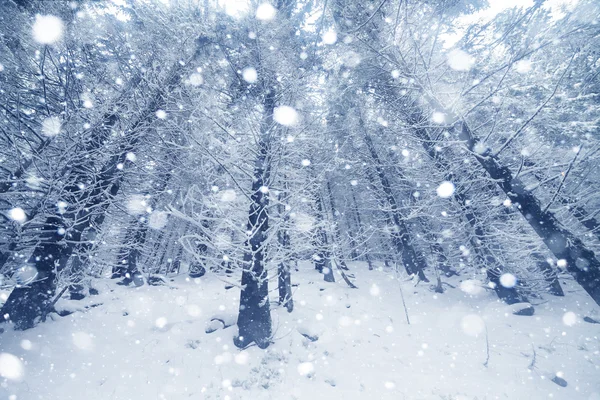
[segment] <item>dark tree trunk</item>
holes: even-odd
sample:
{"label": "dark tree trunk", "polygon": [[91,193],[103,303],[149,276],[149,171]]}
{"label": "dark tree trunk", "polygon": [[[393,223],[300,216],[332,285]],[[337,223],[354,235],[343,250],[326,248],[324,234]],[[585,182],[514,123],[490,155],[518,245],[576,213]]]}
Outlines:
{"label": "dark tree trunk", "polygon": [[[595,218],[595,214],[591,214],[581,205],[577,204],[577,199],[566,195],[559,195],[559,202],[564,205],[577,220],[580,223],[585,227],[600,241],[600,222]],[[535,163],[528,161],[524,161],[523,165],[530,167],[536,167]],[[541,182],[544,178],[537,173],[534,173],[533,176]],[[514,179],[517,179],[516,175]]]}
{"label": "dark tree trunk", "polygon": [[[351,189],[352,198],[354,206],[354,213],[358,228],[358,232],[362,232],[363,231],[363,227],[362,220],[360,214],[360,210],[359,210],[354,191],[351,185]],[[368,249],[367,250],[364,255],[369,270],[374,270],[373,266]]]}
{"label": "dark tree trunk", "polygon": [[54,269],[57,262],[62,257],[62,248],[53,244],[62,240],[63,236],[57,232],[62,222],[57,218],[48,218],[40,237],[41,244],[36,247],[30,259],[34,264],[38,272],[34,282],[24,287],[16,287],[11,293],[3,307],[1,313],[5,321],[12,321],[16,330],[23,330],[31,328],[48,313],[55,290],[55,276]]}
{"label": "dark tree trunk", "polygon": [[290,268],[288,264],[282,261],[278,266],[278,282],[279,304],[285,307],[289,313],[293,311],[293,302],[291,281],[291,277]]}
{"label": "dark tree trunk", "polygon": [[437,260],[437,264],[440,270],[444,273],[446,277],[450,277],[458,274],[450,266],[450,265],[442,247],[439,243],[433,242],[431,246],[431,251],[435,256]]}
{"label": "dark tree trunk", "polygon": [[404,267],[409,275],[417,275],[422,281],[429,282],[423,271],[426,266],[423,257],[419,257],[413,245],[411,236],[398,208],[397,203],[390,184],[376,150],[370,136],[363,127],[363,131],[365,142],[372,159],[383,190],[385,194],[391,210],[390,212],[391,216],[387,216],[392,224],[392,241],[396,250],[401,256]]}
{"label": "dark tree trunk", "polygon": [[[126,236],[125,243],[120,252],[121,256],[117,268],[122,268],[116,273],[126,278],[120,283],[127,285],[133,281],[138,286],[143,283],[137,264],[140,257],[146,241],[149,227],[147,221],[140,222],[136,219]],[[160,175],[160,185],[155,191],[160,192],[165,190],[172,175],[168,172]],[[149,207],[156,209],[156,196],[152,196],[152,200]],[[163,264],[161,259],[159,266],[159,273]],[[123,271],[123,264],[127,265]],[[167,266],[167,273],[170,267]],[[113,277],[115,274],[113,270]]]}
{"label": "dark tree trunk", "polygon": [[329,196],[332,215],[333,221],[332,220],[333,230],[332,234],[334,243],[337,243],[333,250],[338,249],[338,254],[334,254],[334,261],[339,272],[343,279],[349,287],[353,288],[357,288],[349,279],[344,270],[349,270],[343,258],[343,250],[340,241],[340,237],[339,226],[335,220],[336,213],[336,209],[332,190],[331,189],[330,181],[328,180],[326,185]]}
{"label": "dark tree trunk", "polygon": [[600,222],[592,215],[590,215],[584,207],[573,203],[573,202],[568,199],[561,199],[562,204],[565,204],[578,221],[595,235],[598,240],[600,240]]}
{"label": "dark tree trunk", "polygon": [[268,195],[265,190],[270,180],[270,146],[268,132],[273,124],[273,112],[275,105],[275,95],[274,90],[268,90],[264,102],[265,115],[259,145],[259,152],[254,167],[251,202],[247,229],[251,234],[247,242],[242,275],[242,288],[240,298],[239,312],[237,322],[239,333],[234,339],[234,344],[241,349],[254,341],[259,348],[266,348],[270,344],[272,332],[269,298],[267,272],[264,258],[268,227],[268,212],[267,208],[269,203]]}
{"label": "dark tree trunk", "polygon": [[[494,290],[500,299],[510,304],[517,302],[527,302],[526,296],[518,293],[516,287],[506,288],[501,285],[498,280],[502,273],[503,268],[500,263],[492,253],[489,247],[488,241],[484,230],[477,218],[474,210],[469,204],[467,196],[462,188],[457,187],[453,195],[453,199],[459,204],[467,221],[473,229],[475,235],[471,240],[472,246],[479,264],[486,268],[487,277],[494,285]],[[446,172],[445,179],[450,182],[454,181],[454,175],[446,171],[451,171],[451,167],[440,155],[435,149],[434,142],[425,128],[420,127],[420,120],[414,116],[410,116],[409,121],[415,128],[415,132],[421,140],[422,145],[433,161],[435,166],[438,170]]]}
{"label": "dark tree trunk", "polygon": [[547,285],[548,285],[546,290],[551,294],[555,296],[561,296],[561,297],[565,295],[563,290],[558,279],[557,271],[545,260],[540,255],[534,255],[534,258],[537,259],[537,263],[539,270],[545,274],[546,278]]}
{"label": "dark tree trunk", "polygon": [[[587,248],[583,242],[560,224],[552,212],[544,211],[536,197],[522,185],[520,181],[514,180],[510,169],[501,165],[496,157],[489,150],[484,154],[475,156],[479,163],[516,207],[533,229],[537,233],[557,259],[565,261],[567,270],[592,298],[600,305],[600,264],[593,251]],[[474,149],[479,140],[472,133],[464,122],[460,134],[469,149],[475,154]]]}
{"label": "dark tree trunk", "polygon": [[113,268],[112,278],[124,278],[119,284],[124,285],[128,285],[133,282],[140,287],[143,282],[143,278],[137,266],[137,263],[141,254],[141,248],[145,240],[147,228],[147,226],[140,226],[138,222],[136,218],[132,223],[126,234],[123,244],[119,252],[119,257],[117,261],[117,265]]}
{"label": "dark tree trunk", "polygon": [[323,274],[324,281],[332,283],[336,281],[333,272],[328,240],[327,233],[322,225],[324,208],[323,208],[321,196],[317,192],[316,198],[317,220],[320,224],[317,235],[318,235],[318,240],[317,257],[315,261],[315,267],[319,272]]}
{"label": "dark tree trunk", "polygon": [[[291,280],[291,275],[289,262],[286,261],[287,253],[278,266],[278,282],[279,304],[285,307],[289,313],[293,311],[293,302]],[[282,203],[279,207],[280,216],[284,222],[284,227],[278,231],[278,240],[281,248],[285,250],[290,248],[290,238],[285,223],[288,219],[288,215],[285,212],[285,208]],[[287,194],[287,184],[285,181],[286,177],[284,176],[284,185]],[[280,194],[280,203],[282,199]]]}
{"label": "dark tree trunk", "polygon": [[[103,205],[110,193],[109,189],[113,182],[113,177],[116,173],[116,168],[103,171],[98,179],[99,183],[90,192],[84,193],[74,204],[85,204],[76,214],[67,214],[63,217],[50,217],[46,219],[40,239],[40,243],[34,250],[28,262],[35,267],[38,273],[36,279],[42,282],[13,290],[7,302],[2,306],[1,314],[9,317],[4,319],[13,321],[16,329],[27,329],[33,327],[36,317],[44,318],[46,313],[50,311],[50,300],[56,289],[56,272],[63,269],[72,253],[76,243],[80,242],[83,231],[89,227],[94,210]],[[78,221],[73,227],[69,227],[70,221]],[[36,315],[32,310],[42,313]],[[35,305],[28,304],[33,300]]]}
{"label": "dark tree trunk", "polygon": [[[83,231],[89,228],[95,211],[110,199],[111,186],[119,182],[122,176],[117,166],[125,162],[127,153],[133,150],[141,136],[134,134],[105,165],[94,179],[97,183],[87,188],[80,188],[79,184],[87,181],[89,169],[86,163],[79,164],[63,175],[71,177],[65,190],[69,195],[67,203],[78,206],[78,209],[65,213],[61,218],[52,216],[46,219],[40,243],[34,250],[28,262],[36,267],[38,273],[37,282],[26,287],[14,289],[0,312],[8,320],[13,321],[16,329],[27,329],[33,327],[38,316],[44,319],[51,306],[51,299],[56,289],[56,270],[63,269],[73,251],[75,244],[80,242]],[[135,123],[130,128],[130,132],[134,132],[154,117],[155,113],[164,101],[163,94],[170,91],[180,83],[182,75],[181,65],[177,63],[162,89],[157,92]],[[110,135],[111,128],[119,117],[115,114],[111,114],[108,122],[102,124],[98,131],[86,145],[87,152],[99,149]],[[208,43],[203,38],[199,38],[197,50],[193,57],[199,57],[201,48]],[[74,225],[70,226],[75,221]]]}

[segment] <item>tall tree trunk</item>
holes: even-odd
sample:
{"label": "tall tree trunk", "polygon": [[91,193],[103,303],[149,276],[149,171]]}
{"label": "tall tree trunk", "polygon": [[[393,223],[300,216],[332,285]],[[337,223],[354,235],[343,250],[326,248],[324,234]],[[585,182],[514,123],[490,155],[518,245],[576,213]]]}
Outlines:
{"label": "tall tree trunk", "polygon": [[137,287],[143,285],[143,279],[137,265],[139,259],[141,254],[141,248],[145,240],[147,226],[140,226],[138,219],[136,217],[131,223],[127,231],[118,256],[117,265],[113,267],[112,278],[125,278],[119,284],[124,285],[128,285],[134,281]]}
{"label": "tall tree trunk", "polygon": [[[279,198],[280,202],[279,209],[279,213],[283,223],[283,228],[278,231],[278,240],[281,247],[284,251],[284,257],[278,266],[278,282],[279,304],[285,307],[289,313],[293,311],[293,304],[290,267],[289,263],[286,259],[288,254],[285,254],[285,250],[289,250],[290,246],[290,239],[286,224],[289,218],[285,211],[285,207],[282,202],[282,196],[280,193]],[[288,187],[285,175],[283,176],[284,184],[285,194],[289,196]]]}
{"label": "tall tree trunk", "polygon": [[475,153],[475,147],[480,140],[473,135],[466,123],[462,122],[462,127],[453,126],[453,130],[460,130],[460,136],[479,163],[487,173],[512,202],[557,259],[566,264],[566,269],[596,302],[600,305],[600,264],[593,251],[587,248],[581,240],[560,224],[552,212],[543,210],[538,199],[519,182],[514,180],[512,173],[509,168],[501,165],[497,157],[488,150],[483,154]]}
{"label": "tall tree trunk", "polygon": [[315,267],[319,272],[323,274],[324,281],[329,282],[335,282],[335,278],[333,272],[331,258],[331,254],[328,241],[327,233],[324,227],[322,226],[324,221],[323,217],[324,209],[321,196],[318,192],[315,200],[317,215],[317,222],[319,226],[317,234],[317,252],[315,262]]}
{"label": "tall tree trunk", "polygon": [[265,248],[269,220],[267,207],[269,203],[267,192],[270,179],[270,172],[271,162],[269,130],[273,128],[273,113],[275,106],[275,93],[273,89],[269,89],[264,100],[264,113],[261,136],[259,142],[259,151],[254,168],[251,201],[247,229],[250,233],[250,237],[247,242],[241,281],[242,287],[240,298],[239,312],[237,322],[239,332],[233,343],[238,347],[242,348],[254,342],[261,348],[266,348],[270,343],[272,331],[268,287],[268,279],[265,260]]}
{"label": "tall tree trunk", "polygon": [[339,230],[339,226],[336,220],[336,209],[333,194],[329,180],[327,180],[326,188],[328,192],[330,203],[332,218],[332,222],[333,230],[332,234],[334,246],[333,255],[334,253],[333,261],[336,265],[341,276],[348,286],[352,288],[357,288],[349,279],[344,270],[340,266],[348,270],[348,268],[345,263],[343,259],[343,249],[341,245],[340,240],[341,235]]}
{"label": "tall tree trunk", "polygon": [[[358,207],[354,190],[351,185],[350,189],[352,197],[354,208],[353,206],[354,216],[356,220],[358,229],[357,228],[358,233],[363,231],[363,226],[362,219],[360,215],[360,211]],[[364,255],[369,270],[374,270],[370,255],[368,248]]]}
{"label": "tall tree trunk", "polygon": [[[600,222],[596,219],[595,214],[591,214],[581,205],[577,204],[577,200],[567,195],[560,194],[558,196],[560,203],[564,205],[577,220],[581,224],[585,227],[600,241]],[[529,167],[534,167],[537,165],[530,161],[524,161],[523,165]],[[537,173],[533,173],[533,175],[538,181],[542,181],[545,179]],[[516,175],[514,179],[517,179]]]}
{"label": "tall tree trunk", "polygon": [[[126,276],[121,284],[127,285],[133,281],[138,286],[143,283],[137,264],[139,260],[146,241],[149,226],[147,220],[140,221],[137,218],[126,236],[126,240],[121,251],[121,263],[125,260],[127,266],[124,271],[119,271]],[[165,190],[171,178],[171,172],[160,174],[160,186],[155,191],[160,193]],[[157,205],[157,197],[152,195],[150,205],[151,209],[155,209]]]}
{"label": "tall tree trunk", "polygon": [[428,282],[423,270],[426,266],[422,257],[418,257],[417,253],[413,245],[410,233],[399,211],[396,200],[374,145],[364,126],[361,126],[363,133],[365,142],[374,164],[375,169],[390,208],[391,217],[389,221],[393,224],[392,241],[397,251],[401,256],[405,268],[408,274],[413,274],[418,275],[419,279]]}
{"label": "tall tree trunk", "polygon": [[[40,244],[36,246],[29,261],[37,270],[37,281],[27,286],[14,289],[0,311],[6,321],[12,321],[17,329],[27,329],[33,327],[38,317],[43,319],[52,306],[52,298],[56,289],[56,271],[63,269],[73,251],[75,244],[79,243],[83,232],[90,226],[95,210],[108,200],[111,186],[120,181],[122,175],[117,165],[125,163],[127,154],[134,149],[140,138],[140,134],[126,140],[117,153],[111,157],[98,174],[91,187],[79,186],[86,181],[89,173],[85,164],[81,164],[72,169],[70,182],[64,190],[71,196],[67,200],[72,210],[59,217],[53,216],[47,218],[42,229]],[[159,89],[135,123],[131,125],[130,132],[134,132],[155,117],[155,113],[164,102],[164,95],[176,87],[181,81],[183,67],[177,62],[163,88]],[[100,130],[101,134],[92,138],[86,147],[96,150],[105,142],[111,131],[104,124]],[[201,37],[197,41],[197,47],[192,59],[197,58],[208,41]],[[115,114],[112,119],[119,119]]]}
{"label": "tall tree trunk", "polygon": [[[499,278],[503,273],[503,268],[501,264],[491,252],[487,237],[484,229],[478,220],[476,213],[462,188],[457,187],[453,194],[453,198],[460,206],[463,212],[465,218],[473,230],[474,234],[471,238],[471,242],[478,264],[486,268],[486,274],[489,280],[494,284],[493,289],[499,298],[509,304],[528,301],[523,294],[518,293],[516,287],[508,288],[503,287],[500,283]],[[435,149],[435,144],[426,129],[419,126],[419,121],[413,117],[410,122],[415,127],[414,131],[421,140],[422,145],[429,155],[437,169],[446,173],[445,179],[451,182],[455,180],[453,174],[447,171],[451,171],[451,167],[440,155]]]}

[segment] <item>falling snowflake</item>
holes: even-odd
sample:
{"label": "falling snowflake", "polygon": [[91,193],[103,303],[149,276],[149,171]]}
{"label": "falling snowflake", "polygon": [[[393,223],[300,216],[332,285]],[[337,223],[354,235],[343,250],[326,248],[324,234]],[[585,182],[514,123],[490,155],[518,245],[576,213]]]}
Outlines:
{"label": "falling snowflake", "polygon": [[481,317],[475,314],[471,314],[463,317],[461,321],[461,327],[464,333],[470,336],[476,336],[480,335],[484,331],[485,327],[485,323]]}
{"label": "falling snowflake", "polygon": [[370,287],[369,292],[372,296],[379,296],[380,294],[380,288],[375,284],[374,284]]}
{"label": "falling snowflake", "polygon": [[21,208],[20,207],[16,207],[11,209],[8,213],[8,217],[14,221],[21,223],[26,222],[27,218],[25,211]]}
{"label": "falling snowflake", "polygon": [[445,121],[446,117],[444,113],[438,112],[434,112],[432,115],[432,121],[437,124],[441,124],[445,123]]}
{"label": "falling snowflake", "polygon": [[62,125],[61,121],[57,116],[52,116],[44,119],[42,123],[42,135],[49,137],[53,137],[59,135],[61,131]]}
{"label": "falling snowflake", "polygon": [[282,125],[287,126],[292,126],[296,125],[299,121],[299,116],[297,112],[294,108],[287,106],[279,106],[274,109],[273,117],[276,122]]}
{"label": "falling snowflake", "polygon": [[257,7],[256,14],[256,18],[259,20],[265,21],[269,21],[275,18],[276,14],[276,10],[271,4],[267,3],[262,3]]}
{"label": "falling snowflake", "polygon": [[243,79],[247,82],[251,84],[255,83],[258,79],[258,75],[256,69],[252,67],[248,67],[243,69],[242,74]]}
{"label": "falling snowflake", "polygon": [[311,164],[310,160],[306,159],[303,159],[301,163],[303,167],[304,166],[306,167],[309,166]]}
{"label": "falling snowflake", "polygon": [[573,312],[569,311],[564,314],[562,318],[563,323],[568,326],[572,326],[576,324],[578,320],[578,319],[577,315]]}
{"label": "falling snowflake", "polygon": [[481,155],[485,155],[488,152],[489,148],[484,142],[477,142],[474,147],[474,152]]}
{"label": "falling snowflake", "polygon": [[147,205],[146,198],[142,195],[131,195],[128,199],[126,205],[127,211],[132,215],[137,215],[142,214],[146,211]]}
{"label": "falling snowflake", "polygon": [[157,118],[162,119],[166,119],[167,115],[167,113],[163,110],[157,110],[156,113],[155,112]]}
{"label": "falling snowflake", "polygon": [[0,376],[10,380],[21,380],[24,375],[24,366],[22,362],[19,358],[12,354],[8,353],[0,353]]}
{"label": "falling snowflake", "polygon": [[229,189],[225,190],[221,193],[220,200],[223,202],[231,202],[235,201],[237,196],[235,191],[232,189]]}
{"label": "falling snowflake", "polygon": [[241,352],[235,355],[234,360],[236,364],[243,365],[247,364],[249,359],[249,353],[246,351],[241,351]]}
{"label": "falling snowflake", "polygon": [[42,178],[38,176],[33,173],[30,173],[27,177],[25,181],[26,181],[27,188],[28,187],[32,189],[39,189],[41,188],[41,184],[45,181],[44,178]]}
{"label": "falling snowflake", "polygon": [[85,350],[90,350],[92,349],[94,345],[92,336],[90,334],[83,332],[77,332],[72,335],[72,339],[73,343],[78,349]]}
{"label": "falling snowflake", "polygon": [[440,184],[436,190],[438,196],[442,198],[448,198],[452,196],[453,195],[455,191],[455,187],[453,183],[448,181],[445,181]]}
{"label": "falling snowflake", "polygon": [[472,67],[475,61],[473,57],[464,51],[459,49],[454,49],[448,53],[447,58],[448,65],[453,69],[457,71],[469,71]]}
{"label": "falling snowflake", "polygon": [[484,291],[482,284],[479,280],[471,279],[464,281],[460,283],[460,288],[463,292],[468,294],[472,296],[476,296],[482,294]]}
{"label": "falling snowflake", "polygon": [[27,350],[31,350],[33,347],[31,340],[23,339],[20,343],[22,349]]}
{"label": "falling snowflake", "polygon": [[300,364],[299,364],[297,368],[298,373],[302,376],[305,376],[314,372],[314,366],[312,362],[305,362]]}
{"label": "falling snowflake", "polygon": [[515,62],[516,71],[521,74],[525,74],[530,72],[532,69],[532,62],[529,60],[521,60],[516,63]]}
{"label": "falling snowflake", "polygon": [[33,27],[33,36],[36,41],[41,44],[52,44],[58,41],[63,37],[64,25],[61,19],[52,15],[37,15]]}
{"label": "falling snowflake", "polygon": [[501,275],[499,280],[500,280],[501,285],[506,288],[512,288],[516,285],[517,281],[517,279],[513,274],[507,273],[505,273]]}
{"label": "falling snowflake", "polygon": [[68,203],[64,201],[58,201],[56,205],[57,205],[58,211],[60,214],[64,214],[66,211],[68,207]]}
{"label": "falling snowflake", "polygon": [[201,74],[197,73],[192,73],[188,79],[187,83],[188,83],[193,86],[199,86],[203,84],[203,77]]}
{"label": "falling snowflake", "polygon": [[164,317],[160,317],[155,320],[155,326],[160,329],[164,328],[167,324],[167,319]]}
{"label": "falling snowflake", "polygon": [[322,39],[323,43],[329,45],[336,43],[337,39],[337,33],[333,30],[329,30],[323,34]]}
{"label": "falling snowflake", "polygon": [[186,306],[186,311],[189,316],[194,317],[198,317],[202,314],[202,310],[201,309],[198,305],[192,305],[194,304]]}
{"label": "falling snowflake", "polygon": [[153,229],[159,230],[163,228],[167,225],[168,217],[168,213],[166,212],[160,211],[156,211],[152,213],[151,213],[149,217],[148,218],[148,225]]}

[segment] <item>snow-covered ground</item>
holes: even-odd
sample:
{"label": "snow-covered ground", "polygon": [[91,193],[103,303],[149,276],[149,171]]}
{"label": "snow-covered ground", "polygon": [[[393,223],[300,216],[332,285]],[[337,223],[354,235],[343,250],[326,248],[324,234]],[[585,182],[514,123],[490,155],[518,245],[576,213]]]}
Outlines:
{"label": "snow-covered ground", "polygon": [[[225,291],[227,284],[210,273],[197,281],[180,275],[166,286],[121,287],[109,280],[97,280],[94,285],[101,293],[81,301],[59,300],[57,308],[80,310],[66,317],[57,317],[25,332],[7,331],[0,335],[0,372],[11,379],[1,378],[0,399],[20,400],[117,399],[406,399],[600,399],[600,325],[582,321],[585,316],[599,317],[600,311],[587,295],[568,281],[564,285],[566,298],[548,297],[537,304],[535,316],[516,316],[487,289],[473,296],[459,289],[461,277],[448,281],[457,288],[436,295],[428,286],[399,280],[391,270],[368,271],[364,265],[356,263],[350,265],[359,289],[349,289],[340,278],[334,285],[323,282],[320,275],[305,264],[293,276],[295,308],[291,315],[273,302],[274,343],[265,351],[254,346],[242,351],[232,345],[239,294],[237,286]],[[567,381],[565,388],[551,381],[556,375]],[[402,289],[410,321],[408,325],[401,295]],[[224,328],[214,317],[234,326]],[[276,285],[272,284],[272,296],[276,299]]]}

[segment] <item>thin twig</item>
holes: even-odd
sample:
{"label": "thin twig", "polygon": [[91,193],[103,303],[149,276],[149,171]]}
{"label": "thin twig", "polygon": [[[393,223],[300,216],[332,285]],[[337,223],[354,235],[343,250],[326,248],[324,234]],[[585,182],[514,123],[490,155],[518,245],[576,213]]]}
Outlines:
{"label": "thin twig", "polygon": [[531,362],[529,366],[528,367],[529,370],[533,370],[535,368],[536,358],[536,352],[534,347],[532,343],[531,345],[533,353],[533,357]]}
{"label": "thin twig", "polygon": [[486,348],[486,359],[483,365],[487,368],[488,366],[490,356],[489,347],[489,341],[487,325],[485,325],[485,330]]}
{"label": "thin twig", "polygon": [[[403,294],[401,283],[399,281],[399,287],[402,301],[404,309],[407,322],[408,325],[410,325],[410,322],[408,312]],[[395,268],[396,272],[397,278],[399,278],[398,270],[398,266],[397,263],[394,263]]]}
{"label": "thin twig", "polygon": [[388,0],[383,0],[380,4],[375,10],[371,16],[363,23],[353,30],[347,32],[343,32],[348,34],[357,32],[370,22],[373,18],[379,11],[382,7],[387,1]]}
{"label": "thin twig", "polygon": [[567,170],[564,175],[557,189],[552,198],[546,207],[544,208],[543,213],[546,213],[550,207],[553,203],[560,192],[578,156],[580,154],[583,147],[583,143],[579,148],[574,157],[569,165]]}
{"label": "thin twig", "polygon": [[501,147],[492,157],[498,157],[499,154],[512,143],[512,141],[518,137],[521,133],[529,124],[539,113],[555,95],[557,91],[573,60],[577,53],[576,51],[571,58],[568,65],[563,72],[550,96],[543,102],[540,106],[531,116]]}

